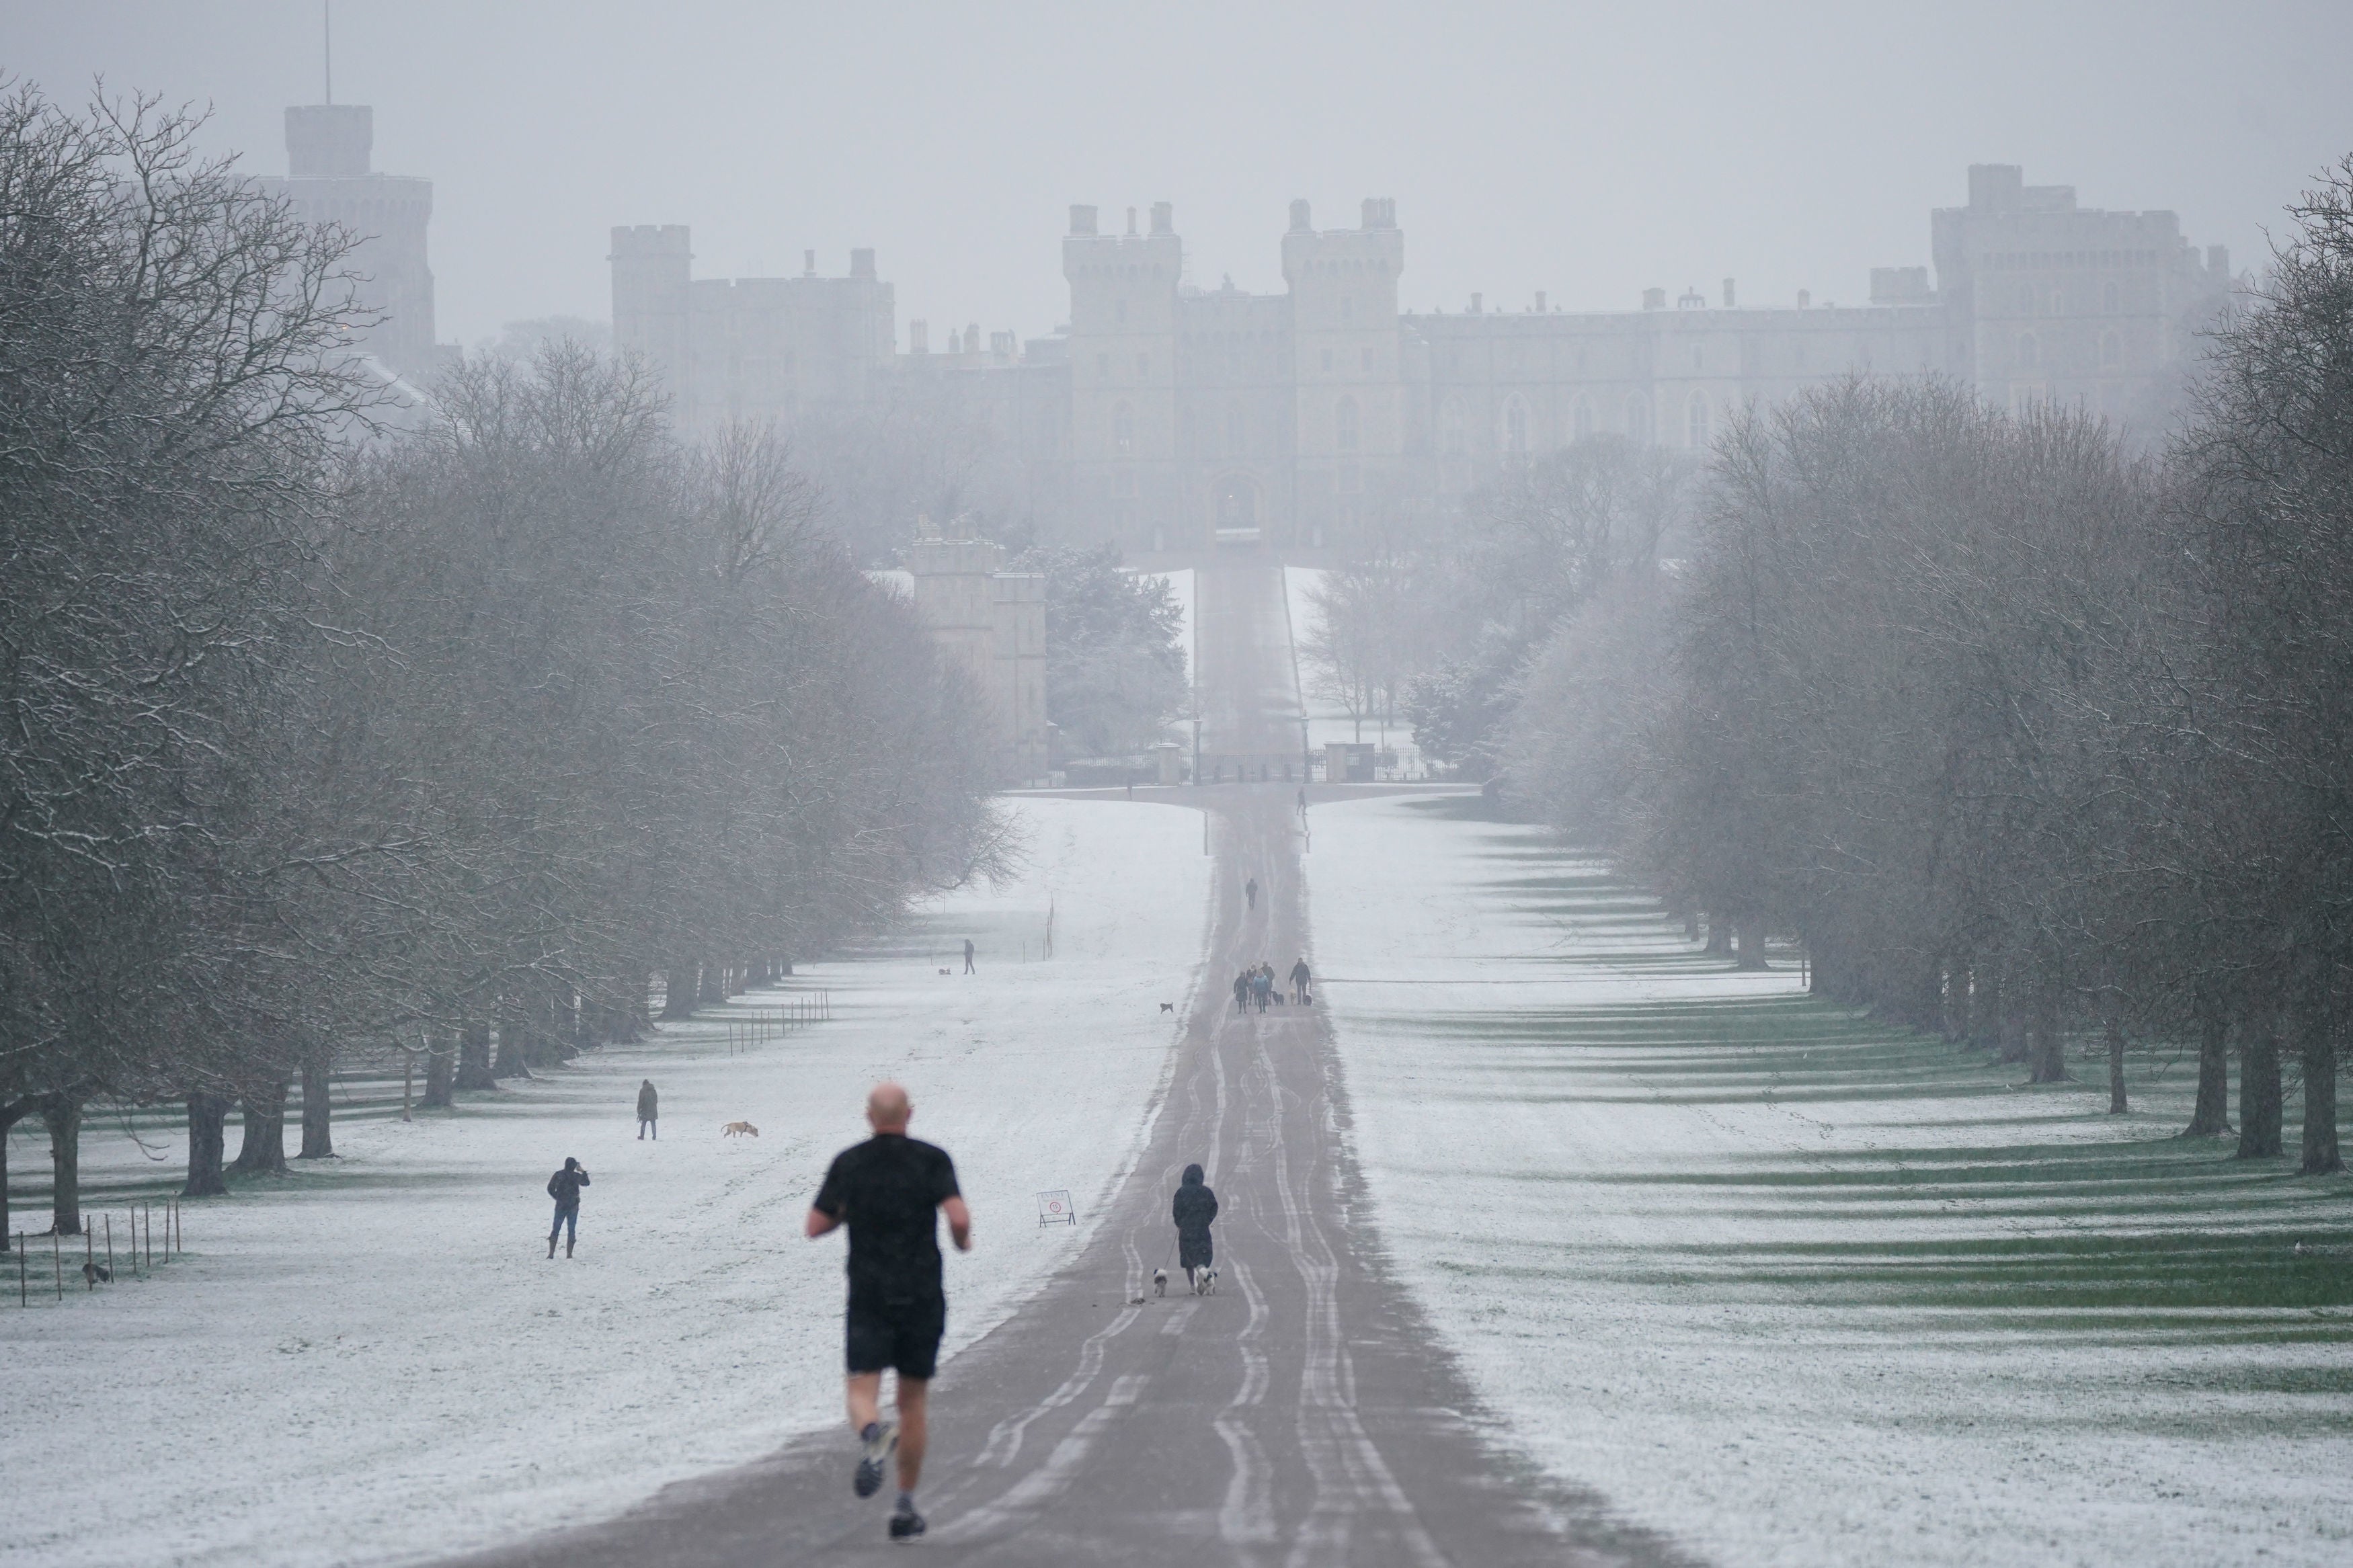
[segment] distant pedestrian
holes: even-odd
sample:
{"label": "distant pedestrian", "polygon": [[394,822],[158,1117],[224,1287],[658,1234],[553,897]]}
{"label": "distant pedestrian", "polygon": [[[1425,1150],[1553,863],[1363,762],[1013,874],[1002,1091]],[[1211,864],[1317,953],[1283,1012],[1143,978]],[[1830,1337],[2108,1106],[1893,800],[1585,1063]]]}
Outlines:
{"label": "distant pedestrian", "polygon": [[1247,1012],[1250,1003],[1253,977],[1250,971],[1245,970],[1237,973],[1232,984],[1232,988],[1238,1010]]}
{"label": "distant pedestrian", "polygon": [[1259,1012],[1264,1013],[1271,1004],[1273,984],[1273,978],[1271,965],[1261,964],[1253,975],[1253,985]]}
{"label": "distant pedestrian", "polygon": [[642,1081],[637,1099],[637,1115],[639,1124],[638,1137],[641,1142],[650,1135],[658,1141],[658,1093],[650,1079]]}
{"label": "distant pedestrian", "polygon": [[553,1174],[545,1190],[555,1202],[554,1216],[548,1240],[548,1258],[553,1259],[559,1231],[565,1235],[565,1257],[572,1257],[575,1244],[581,1190],[591,1184],[589,1173],[575,1158],[567,1157],[562,1169]]}
{"label": "distant pedestrian", "polygon": [[1311,976],[1309,968],[1303,955],[1293,965],[1289,976],[1293,991],[1295,1003],[1303,1005],[1309,1004]]}
{"label": "distant pedestrian", "polygon": [[1305,790],[1303,786],[1297,793],[1297,808],[1300,815],[1304,817],[1308,809],[1308,801]]}
{"label": "distant pedestrian", "polygon": [[[884,1459],[896,1449],[900,1492],[887,1530],[891,1541],[913,1541],[926,1530],[913,1500],[927,1441],[927,1388],[935,1368],[946,1313],[935,1217],[944,1211],[956,1248],[970,1249],[970,1216],[946,1152],[906,1136],[913,1108],[902,1087],[885,1081],[871,1090],[865,1110],[874,1136],[840,1152],[832,1163],[805,1222],[807,1234],[816,1239],[846,1224],[849,1232],[846,1325],[847,1403],[851,1424],[862,1445],[852,1484],[858,1497],[871,1497],[881,1487]],[[879,1414],[881,1373],[887,1366],[897,1371],[897,1422],[886,1428]]]}
{"label": "distant pedestrian", "polygon": [[1205,1183],[1204,1169],[1198,1163],[1186,1166],[1172,1203],[1172,1216],[1177,1230],[1178,1261],[1196,1294],[1202,1293],[1214,1264],[1214,1247],[1211,1226],[1219,1206],[1213,1191]]}
{"label": "distant pedestrian", "polygon": [[964,962],[964,973],[969,974],[976,973],[975,958],[976,951],[974,942],[968,938],[963,942]]}
{"label": "distant pedestrian", "polygon": [[1253,877],[1245,883],[1246,899],[1250,909],[1254,910],[1256,899],[1258,895],[1259,886]]}

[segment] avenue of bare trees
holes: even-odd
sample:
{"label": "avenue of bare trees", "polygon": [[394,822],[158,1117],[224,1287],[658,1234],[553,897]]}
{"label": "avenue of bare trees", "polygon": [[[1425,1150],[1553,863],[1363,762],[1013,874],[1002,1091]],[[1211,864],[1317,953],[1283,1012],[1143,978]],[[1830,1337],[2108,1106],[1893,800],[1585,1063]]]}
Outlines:
{"label": "avenue of bare trees", "polygon": [[191,1194],[220,1190],[228,1116],[242,1110],[246,1169],[282,1167],[290,1084],[302,1083],[301,1155],[331,1153],[326,1075],[353,1055],[414,1059],[429,1105],[641,1029],[658,977],[672,1014],[743,987],[894,916],[909,898],[1001,867],[1006,837],[988,803],[976,709],[913,616],[811,524],[814,492],[774,433],[741,428],[686,447],[639,371],[561,340],[453,368],[399,434],[379,426],[380,392],[349,357],[351,235],[303,225],[226,164],[194,153],[192,121],[135,102],[72,112],[21,89],[0,102],[0,1126],[38,1115],[55,1152],[54,1225],[76,1231],[78,1127],[90,1105],[185,1105]]}
{"label": "avenue of bare trees", "polygon": [[2071,1077],[2069,1041],[2105,1042],[2111,1110],[2126,1110],[2128,1041],[2180,1042],[2200,1064],[2190,1134],[2236,1133],[2244,1156],[2281,1152],[2284,1081],[2301,1084],[2303,1170],[2338,1170],[2336,1077],[2353,988],[2353,160],[2297,205],[2266,280],[2213,335],[2194,414],[2163,453],[2137,456],[2100,419],[2056,407],[2000,413],[1950,384],[1854,382],[1738,421],[1717,443],[1687,561],[1609,575],[1516,668],[1499,754],[1514,795],[1561,827],[1609,850],[1755,964],[1767,935],[1802,942],[1817,992],[1999,1053],[2040,1082]]}

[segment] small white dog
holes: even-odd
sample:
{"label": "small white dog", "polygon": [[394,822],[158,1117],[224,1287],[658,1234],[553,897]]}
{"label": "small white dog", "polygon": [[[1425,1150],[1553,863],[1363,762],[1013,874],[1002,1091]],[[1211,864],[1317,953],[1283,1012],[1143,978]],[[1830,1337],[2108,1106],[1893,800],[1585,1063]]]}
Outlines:
{"label": "small white dog", "polygon": [[1165,1297],[1167,1281],[1167,1275],[1165,1268],[1155,1268],[1153,1277],[1155,1297]]}
{"label": "small white dog", "polygon": [[1193,1291],[1196,1295],[1204,1296],[1214,1295],[1217,1287],[1218,1272],[1213,1267],[1197,1267],[1189,1271]]}

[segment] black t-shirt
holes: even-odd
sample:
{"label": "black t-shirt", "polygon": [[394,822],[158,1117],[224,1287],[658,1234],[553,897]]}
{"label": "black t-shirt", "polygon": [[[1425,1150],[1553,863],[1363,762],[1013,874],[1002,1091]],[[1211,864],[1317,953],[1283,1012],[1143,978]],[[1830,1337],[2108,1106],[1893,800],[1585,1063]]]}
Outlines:
{"label": "black t-shirt", "polygon": [[960,1194],[952,1161],[944,1150],[900,1133],[881,1133],[838,1154],[813,1205],[829,1217],[846,1224],[849,1231],[848,1270],[852,1298],[884,1303],[934,1301],[942,1297],[942,1259],[937,1242],[936,1210],[943,1202]]}

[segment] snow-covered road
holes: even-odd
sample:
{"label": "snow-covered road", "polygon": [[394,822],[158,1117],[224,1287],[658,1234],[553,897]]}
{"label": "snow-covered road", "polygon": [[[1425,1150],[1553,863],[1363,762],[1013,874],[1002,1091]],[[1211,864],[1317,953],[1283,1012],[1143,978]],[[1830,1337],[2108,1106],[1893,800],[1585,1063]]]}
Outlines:
{"label": "snow-covered road", "polygon": [[[412,1124],[357,1121],[338,1131],[339,1163],[187,1207],[188,1258],[161,1276],[38,1310],[0,1311],[1,1562],[33,1565],[375,1563],[416,1560],[618,1511],[666,1482],[744,1460],[838,1415],[841,1244],[803,1240],[800,1221],[830,1154],[860,1135],[863,1090],[886,1074],[910,1084],[918,1132],[952,1151],[976,1218],[976,1252],[949,1258],[950,1355],[998,1321],[1091,1235],[1098,1200],[1115,1188],[1156,1110],[1177,1023],[1156,1006],[1187,994],[1203,948],[1208,876],[1196,813],[1168,806],[1033,798],[1014,804],[1030,835],[1030,863],[1019,884],[948,898],[890,956],[805,967],[797,984],[831,989],[837,1020],[730,1059],[723,1019],[763,1004],[757,993],[725,1009]],[[591,1169],[577,1258],[545,1260],[543,1182],[566,1154]],[[1039,1229],[1033,1195],[1052,1187],[1078,1195],[1080,1228]],[[660,1141],[636,1140],[632,1099],[649,1075],[663,1095]],[[94,1171],[137,1153],[94,1125],[85,1149]],[[969,932],[979,943],[979,974],[938,973]],[[721,1123],[743,1118],[759,1139],[721,1139]],[[1050,901],[1055,956],[1038,959]]]}
{"label": "snow-covered road", "polygon": [[1531,829],[1465,819],[1463,803],[1388,798],[1317,806],[1307,870],[1316,960],[1345,1066],[1357,1149],[1381,1240],[1509,1436],[1556,1476],[1597,1489],[1623,1515],[1729,1567],[2348,1563],[2353,1551],[2353,1326],[2341,1310],[2254,1304],[2284,1289],[2235,1291],[2230,1270],[2284,1268],[2297,1236],[2348,1252],[2344,1184],[2233,1168],[2222,1151],[2166,1141],[2184,1110],[2179,1073],[2129,1118],[2105,1117],[2105,1089],[2015,1090],[2014,1072],[1803,1000],[1792,973],[1745,976],[1698,956],[1648,900]]}

